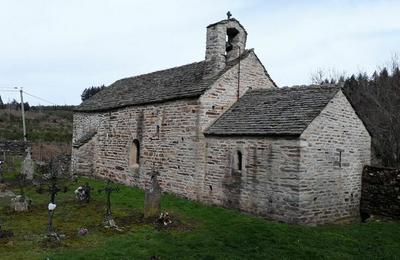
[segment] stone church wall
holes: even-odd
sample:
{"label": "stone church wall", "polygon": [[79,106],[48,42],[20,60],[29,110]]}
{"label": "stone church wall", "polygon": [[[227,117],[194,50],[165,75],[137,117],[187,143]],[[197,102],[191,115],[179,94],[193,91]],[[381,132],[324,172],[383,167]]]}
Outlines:
{"label": "stone church wall", "polygon": [[[236,101],[238,69],[237,65],[220,77],[200,99],[186,100],[179,100],[151,105],[127,107],[106,112],[84,113],[76,112],[74,116],[74,128],[73,141],[76,142],[86,134],[94,129],[98,132],[92,140],[78,148],[73,149],[72,163],[74,171],[79,174],[87,174],[89,168],[98,177],[110,178],[119,182],[144,188],[149,178],[148,174],[154,169],[160,172],[159,180],[164,191],[171,192],[192,199],[201,199],[205,169],[205,138],[202,131],[207,127]],[[249,87],[273,87],[272,83],[266,74],[262,65],[253,53],[241,61],[240,92],[242,96]],[[136,138],[140,144],[140,166],[130,167],[128,158],[132,143]],[[159,134],[157,134],[157,126],[159,126]]]}
{"label": "stone church wall", "polygon": [[[198,148],[199,140],[199,107],[198,100],[180,100],[157,104],[124,108],[102,113],[92,113],[98,117],[94,125],[98,125],[94,144],[85,144],[75,151],[77,157],[85,155],[89,160],[89,155],[84,153],[86,145],[93,151],[93,175],[97,177],[108,178],[118,182],[143,188],[150,179],[150,173],[157,170],[160,174],[159,179],[164,191],[171,192],[188,198],[195,199],[198,192],[196,165],[200,156]],[[135,140],[138,140],[140,147],[140,158],[139,165],[129,165],[129,154]],[[90,128],[83,122],[96,120],[87,119],[86,115],[76,116],[74,136]]]}
{"label": "stone church wall", "polygon": [[[299,139],[243,137],[211,137],[207,137],[206,170],[204,180],[203,201],[215,204],[238,209],[286,222],[296,223],[299,199],[298,186],[298,173],[300,152]],[[240,152],[242,159],[240,171],[239,165],[237,152]]]}
{"label": "stone church wall", "polygon": [[304,223],[316,224],[351,219],[359,217],[361,190],[361,177],[363,166],[370,163],[370,153],[371,139],[365,127],[354,111],[343,93],[339,91],[320,114],[307,128],[303,133],[300,142],[301,147],[300,190],[300,217],[299,222]]}
{"label": "stone church wall", "polygon": [[200,140],[198,148],[201,155],[196,165],[198,174],[197,177],[197,182],[200,187],[204,187],[204,175],[206,172],[206,138],[202,133],[220,116],[225,112],[237,101],[238,80],[240,77],[239,94],[241,97],[245,92],[251,88],[275,88],[274,84],[266,73],[263,66],[254,53],[252,51],[248,57],[244,58],[241,63],[236,65],[222,75],[199,99],[201,104],[199,112],[200,128],[201,133],[199,136]]}

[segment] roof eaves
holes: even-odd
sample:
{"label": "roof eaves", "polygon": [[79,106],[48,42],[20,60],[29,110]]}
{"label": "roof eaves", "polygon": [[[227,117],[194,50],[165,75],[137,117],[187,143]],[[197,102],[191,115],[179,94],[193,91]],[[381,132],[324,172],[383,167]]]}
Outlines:
{"label": "roof eaves", "polygon": [[128,107],[133,107],[149,105],[154,104],[158,104],[165,103],[178,100],[190,99],[194,99],[201,96],[202,94],[200,93],[196,93],[198,94],[192,94],[184,96],[176,97],[160,100],[138,103],[134,104],[130,104],[108,107],[95,108],[91,109],[79,108],[79,107],[73,110],[73,112],[78,112],[87,113],[94,112],[92,113],[99,112],[104,112],[116,110]]}
{"label": "roof eaves", "polygon": [[204,132],[203,134],[206,136],[225,137],[291,137],[296,138],[300,136],[302,134],[296,133],[228,133],[210,132]]}

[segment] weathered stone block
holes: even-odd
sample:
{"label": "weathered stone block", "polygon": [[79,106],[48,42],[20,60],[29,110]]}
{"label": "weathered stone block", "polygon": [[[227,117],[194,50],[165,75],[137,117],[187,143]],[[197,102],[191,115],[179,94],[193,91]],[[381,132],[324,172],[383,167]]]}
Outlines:
{"label": "weathered stone block", "polygon": [[30,207],[31,203],[31,200],[24,196],[18,195],[16,197],[11,199],[10,207],[15,211],[17,212],[21,212],[28,211]]}
{"label": "weathered stone block", "polygon": [[160,216],[161,208],[161,188],[158,182],[157,177],[158,176],[152,176],[151,180],[151,184],[150,188],[145,191],[144,210],[144,218],[147,219],[154,219],[159,217]]}

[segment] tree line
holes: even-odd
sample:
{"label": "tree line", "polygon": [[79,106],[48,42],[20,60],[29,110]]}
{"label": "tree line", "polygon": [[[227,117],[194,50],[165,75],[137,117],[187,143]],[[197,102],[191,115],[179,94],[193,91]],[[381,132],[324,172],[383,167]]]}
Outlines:
{"label": "tree line", "polygon": [[[5,103],[4,104],[0,95],[0,109],[6,109],[6,108],[14,110],[20,110],[21,108],[21,103],[17,101],[14,98],[11,102]],[[29,111],[31,107],[28,102],[24,102],[24,109],[25,111]]]}
{"label": "tree line", "polygon": [[105,88],[105,85],[100,85],[102,86],[94,86],[87,88],[85,88],[81,95],[81,100],[84,101],[88,99],[97,93]]}

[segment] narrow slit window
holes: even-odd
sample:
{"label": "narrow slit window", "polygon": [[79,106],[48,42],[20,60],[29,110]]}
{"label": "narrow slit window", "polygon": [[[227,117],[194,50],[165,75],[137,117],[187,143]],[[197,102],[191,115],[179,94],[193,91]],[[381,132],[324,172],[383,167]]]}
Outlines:
{"label": "narrow slit window", "polygon": [[160,131],[160,127],[158,124],[156,127],[156,137],[159,137]]}
{"label": "narrow slit window", "polygon": [[237,151],[237,170],[241,171],[242,169],[242,155],[241,151]]}

